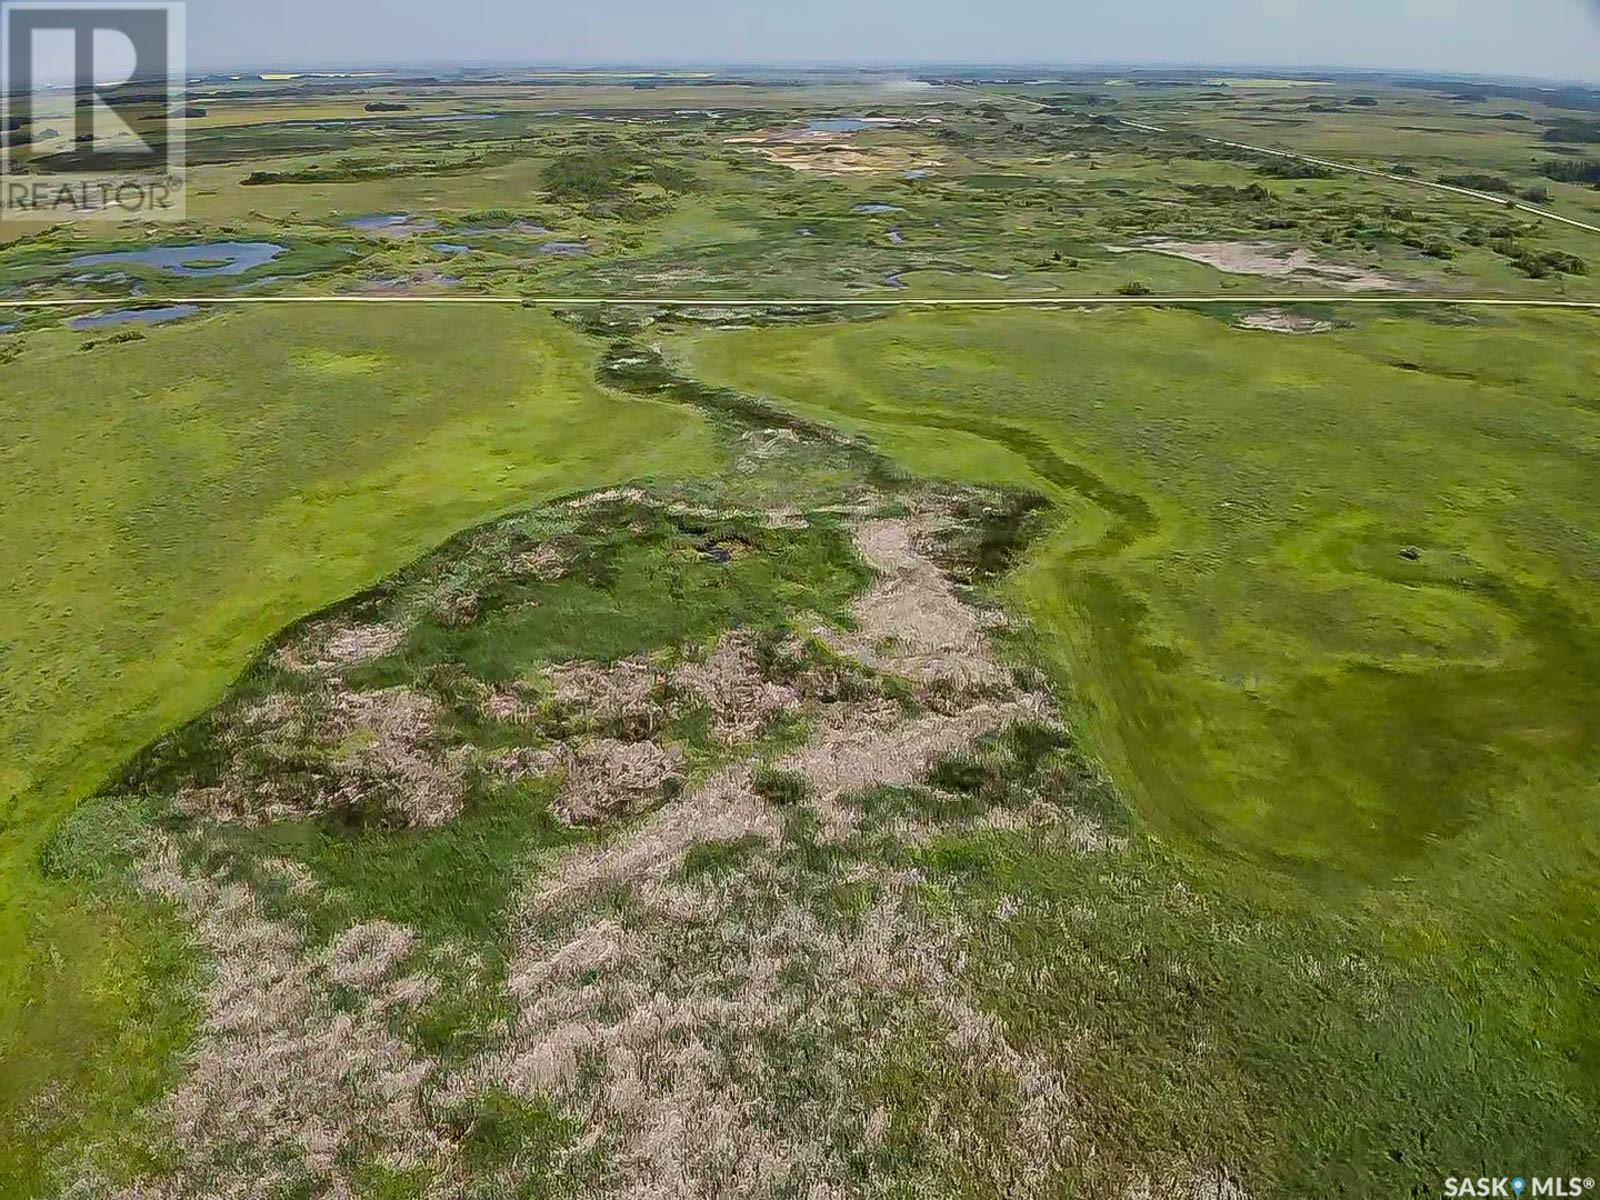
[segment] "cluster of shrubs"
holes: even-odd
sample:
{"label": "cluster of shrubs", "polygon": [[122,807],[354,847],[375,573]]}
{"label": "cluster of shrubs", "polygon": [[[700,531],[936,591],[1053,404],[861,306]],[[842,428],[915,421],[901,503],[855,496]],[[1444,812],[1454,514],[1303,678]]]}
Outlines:
{"label": "cluster of shrubs", "polygon": [[1572,144],[1600,144],[1600,120],[1588,120],[1577,118],[1561,118],[1553,121],[1543,122],[1548,126],[1542,138],[1549,142],[1558,142]]}
{"label": "cluster of shrubs", "polygon": [[1587,265],[1583,260],[1572,254],[1560,251],[1536,251],[1511,244],[1495,244],[1491,247],[1510,258],[1515,266],[1532,278],[1546,278],[1554,274],[1587,275]]}
{"label": "cluster of shrubs", "polygon": [[1408,230],[1401,235],[1400,240],[1403,245],[1417,250],[1426,256],[1442,260],[1449,260],[1455,258],[1455,251],[1448,243],[1441,239],[1428,237],[1415,231]]}
{"label": "cluster of shrubs", "polygon": [[1496,175],[1484,173],[1462,173],[1438,176],[1438,182],[1446,185],[1484,192],[1514,195],[1517,189],[1509,180]]}
{"label": "cluster of shrubs", "polygon": [[1258,167],[1259,173],[1270,178],[1293,180],[1334,178],[1335,172],[1331,169],[1297,159],[1285,158],[1271,158]]}
{"label": "cluster of shrubs", "polygon": [[462,157],[394,161],[342,157],[330,163],[316,163],[284,170],[253,170],[241,181],[243,186],[354,182],[410,176],[434,176],[458,174],[506,161],[515,151],[499,150],[490,153],[478,153]]}
{"label": "cluster of shrubs", "polygon": [[1576,256],[1562,251],[1533,249],[1526,246],[1520,238],[1538,233],[1538,226],[1507,221],[1494,226],[1486,231],[1477,226],[1469,226],[1461,235],[1461,241],[1473,246],[1485,246],[1508,259],[1532,278],[1545,278],[1555,274],[1587,275],[1587,264]]}
{"label": "cluster of shrubs", "polygon": [[1557,160],[1546,161],[1540,168],[1540,172],[1547,177],[1558,182],[1584,183],[1600,188],[1600,160],[1591,159]]}
{"label": "cluster of shrubs", "polygon": [[1438,176],[1439,183],[1486,193],[1492,193],[1515,197],[1531,203],[1548,203],[1551,198],[1548,189],[1540,184],[1519,190],[1516,184],[1500,176],[1486,173],[1463,173]]}
{"label": "cluster of shrubs", "polygon": [[700,182],[692,172],[668,162],[649,163],[633,151],[618,146],[607,146],[565,152],[552,159],[543,171],[543,182],[550,199],[567,202],[629,201],[634,183],[653,183],[669,193],[680,194],[696,190]]}
{"label": "cluster of shrubs", "polygon": [[1185,185],[1183,190],[1210,202],[1221,204],[1240,202],[1249,203],[1264,203],[1272,200],[1272,193],[1262,184],[1256,183],[1242,188],[1230,185],[1207,185],[1203,184]]}
{"label": "cluster of shrubs", "polygon": [[429,164],[400,163],[383,161],[367,161],[345,158],[330,164],[318,164],[282,171],[254,170],[241,181],[243,186],[261,186],[265,185],[352,182],[394,177],[416,173],[428,173]]}

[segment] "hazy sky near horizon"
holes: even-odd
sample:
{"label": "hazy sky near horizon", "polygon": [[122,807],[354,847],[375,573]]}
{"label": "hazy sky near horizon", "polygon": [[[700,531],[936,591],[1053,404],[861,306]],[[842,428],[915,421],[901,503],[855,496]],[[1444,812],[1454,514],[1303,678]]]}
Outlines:
{"label": "hazy sky near horizon", "polygon": [[191,69],[478,63],[513,64],[704,64],[1129,63],[1361,67],[1529,76],[1600,82],[1600,0],[1067,0],[815,0],[802,4],[736,0],[602,0],[592,3],[482,0],[188,0]]}

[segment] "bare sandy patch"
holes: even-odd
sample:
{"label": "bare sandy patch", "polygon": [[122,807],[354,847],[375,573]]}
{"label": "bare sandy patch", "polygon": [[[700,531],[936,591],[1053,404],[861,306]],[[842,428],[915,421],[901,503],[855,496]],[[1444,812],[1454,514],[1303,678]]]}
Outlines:
{"label": "bare sandy patch", "polygon": [[1299,282],[1325,284],[1344,291],[1390,290],[1403,291],[1409,288],[1404,282],[1370,269],[1331,263],[1302,248],[1267,242],[1234,241],[1188,242],[1171,239],[1152,239],[1133,246],[1107,246],[1114,253],[1150,252],[1172,256],[1207,265],[1228,273],[1291,279]]}
{"label": "bare sandy patch", "polygon": [[1300,335],[1316,334],[1330,331],[1335,328],[1334,323],[1279,309],[1268,309],[1246,314],[1237,321],[1238,327],[1252,330]]}
{"label": "bare sandy patch", "polygon": [[874,669],[905,677],[923,685],[941,683],[967,690],[1010,690],[1009,672],[993,657],[978,614],[956,596],[948,580],[918,545],[939,527],[940,517],[922,516],[865,521],[854,531],[858,551],[879,576],[852,608],[860,629],[844,636],[825,630],[815,631],[832,647]]}
{"label": "bare sandy patch", "polygon": [[725,143],[759,155],[772,163],[800,172],[841,177],[902,173],[912,171],[930,172],[946,164],[918,148],[900,145],[864,145],[850,141],[849,135],[830,132],[805,130],[739,136],[725,139]]}

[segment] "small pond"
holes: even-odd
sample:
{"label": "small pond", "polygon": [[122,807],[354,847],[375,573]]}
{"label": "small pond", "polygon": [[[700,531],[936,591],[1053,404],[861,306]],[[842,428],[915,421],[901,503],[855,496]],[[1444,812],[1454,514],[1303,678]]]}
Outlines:
{"label": "small pond", "polygon": [[240,275],[272,261],[288,251],[285,246],[266,242],[215,242],[88,254],[70,259],[68,266],[75,268],[106,266],[145,266],[154,267],[170,275],[185,277],[207,277]]}
{"label": "small pond", "polygon": [[376,232],[399,236],[438,229],[438,222],[430,218],[418,218],[406,213],[374,214],[346,219],[342,222],[348,227],[365,232]]}
{"label": "small pond", "polygon": [[163,307],[117,310],[91,314],[69,319],[66,323],[69,328],[76,331],[106,328],[127,324],[160,324],[185,319],[199,314],[198,306],[181,304]]}
{"label": "small pond", "polygon": [[828,133],[852,133],[861,132],[872,128],[874,123],[864,118],[824,118],[811,121],[807,127],[811,132]]}
{"label": "small pond", "polygon": [[550,228],[523,220],[518,220],[506,225],[477,225],[454,228],[450,232],[460,236],[481,236],[513,233],[534,236],[547,236],[555,232]]}
{"label": "small pond", "polygon": [[881,215],[905,212],[902,207],[885,203],[862,203],[854,206],[851,211],[860,214],[872,214]]}

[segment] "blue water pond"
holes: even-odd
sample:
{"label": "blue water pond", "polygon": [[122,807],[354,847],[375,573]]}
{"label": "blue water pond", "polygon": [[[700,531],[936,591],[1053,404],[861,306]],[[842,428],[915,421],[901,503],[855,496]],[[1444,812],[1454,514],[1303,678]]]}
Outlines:
{"label": "blue water pond", "polygon": [[835,133],[851,133],[860,132],[873,128],[873,123],[861,118],[827,118],[810,121],[807,128],[812,132]]}
{"label": "blue water pond", "polygon": [[128,324],[161,324],[184,319],[197,315],[199,310],[198,306],[181,304],[163,307],[117,310],[91,314],[70,319],[66,322],[70,329],[77,331],[105,328]]}
{"label": "blue water pond", "polygon": [[88,254],[71,259],[68,265],[74,268],[105,266],[151,266],[173,276],[191,277],[238,276],[274,260],[286,252],[286,246],[264,242],[215,242]]}
{"label": "blue water pond", "polygon": [[417,218],[405,213],[376,214],[346,219],[343,223],[348,227],[367,232],[383,232],[403,235],[418,232],[434,230],[438,228],[438,221],[427,218]]}

